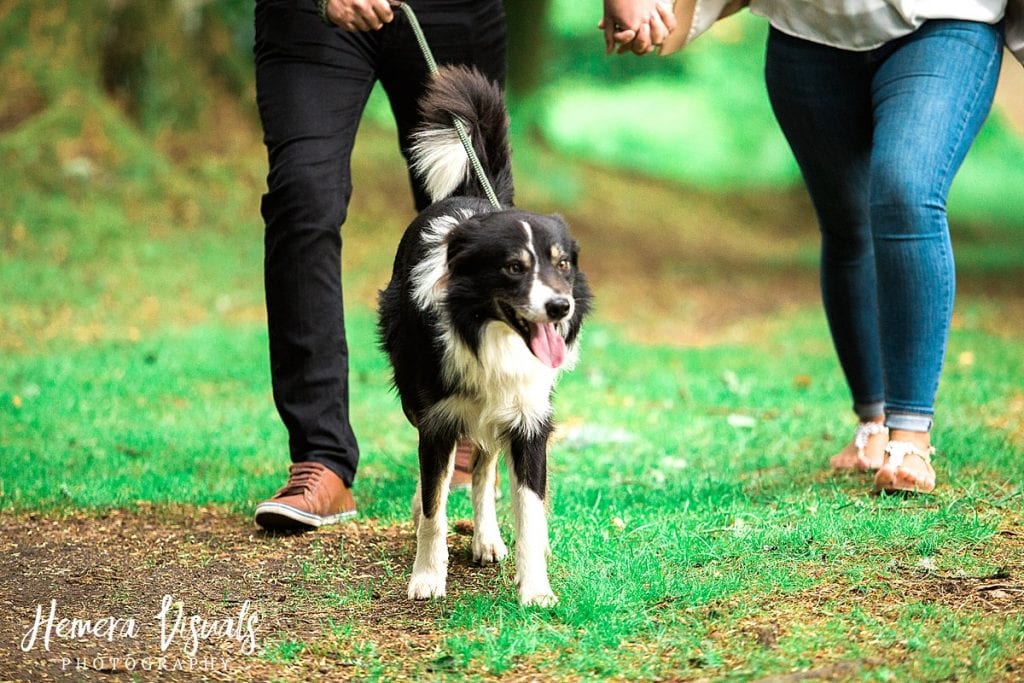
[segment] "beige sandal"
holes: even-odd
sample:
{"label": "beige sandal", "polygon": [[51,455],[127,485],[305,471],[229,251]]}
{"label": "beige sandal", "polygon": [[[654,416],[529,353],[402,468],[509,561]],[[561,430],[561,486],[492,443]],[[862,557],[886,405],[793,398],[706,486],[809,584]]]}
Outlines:
{"label": "beige sandal", "polygon": [[[936,475],[931,463],[931,458],[935,451],[933,446],[923,450],[917,444],[906,441],[890,441],[885,450],[886,460],[875,476],[874,485],[876,490],[892,493],[898,492],[919,493],[929,493],[934,490],[936,483]],[[923,476],[917,476],[903,465],[907,456],[914,456],[921,460],[927,467],[927,473]]]}
{"label": "beige sandal", "polygon": [[851,464],[842,451],[830,459],[830,464],[834,469],[841,470],[855,469],[861,471],[870,471],[879,469],[880,465],[874,465],[867,458],[865,450],[871,438],[877,435],[887,435],[888,431],[882,422],[859,422],[856,428],[853,444],[856,449],[855,461]]}

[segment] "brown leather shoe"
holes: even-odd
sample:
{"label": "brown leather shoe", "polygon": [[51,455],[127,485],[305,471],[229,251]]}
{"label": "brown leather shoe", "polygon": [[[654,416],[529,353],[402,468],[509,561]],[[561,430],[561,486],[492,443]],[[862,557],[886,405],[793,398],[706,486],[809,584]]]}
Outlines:
{"label": "brown leather shoe", "polygon": [[332,471],[321,463],[313,462],[303,462],[290,465],[288,482],[271,499],[258,504],[255,510],[255,523],[265,529],[273,531],[296,531],[307,530],[351,518],[357,514],[354,498],[341,479]]}
{"label": "brown leather shoe", "polygon": [[470,490],[472,487],[472,474],[476,456],[475,449],[471,442],[463,439],[458,442],[455,454],[455,463],[450,485],[450,490],[454,491],[459,490]]}
{"label": "brown leather shoe", "polygon": [[[469,441],[464,439],[459,441],[456,449],[454,470],[450,484],[450,491],[464,490],[468,492],[472,490],[472,477],[477,455],[476,447]],[[495,479],[495,492],[497,498],[501,498],[500,475],[496,474]]]}

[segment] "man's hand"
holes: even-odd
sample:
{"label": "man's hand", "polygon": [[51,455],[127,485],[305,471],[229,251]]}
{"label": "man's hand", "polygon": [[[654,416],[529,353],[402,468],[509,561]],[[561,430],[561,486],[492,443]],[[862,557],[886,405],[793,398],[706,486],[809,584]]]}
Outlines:
{"label": "man's hand", "polygon": [[619,55],[631,50],[636,55],[646,54],[662,43],[665,39],[676,27],[676,20],[670,3],[666,0],[604,0],[604,15],[597,27],[604,31],[606,50],[606,54],[610,54],[617,49]]}
{"label": "man's hand", "polygon": [[366,31],[377,30],[393,20],[394,16],[392,9],[387,0],[327,0],[325,7],[325,14],[330,21],[346,31]]}

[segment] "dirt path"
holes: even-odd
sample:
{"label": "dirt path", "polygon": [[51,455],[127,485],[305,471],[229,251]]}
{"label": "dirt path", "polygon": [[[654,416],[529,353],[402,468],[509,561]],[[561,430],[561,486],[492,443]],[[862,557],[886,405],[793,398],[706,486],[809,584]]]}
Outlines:
{"label": "dirt path", "polygon": [[[274,536],[258,532],[246,518],[215,508],[141,508],[137,510],[53,517],[22,514],[5,516],[0,530],[0,681],[151,679],[170,680],[354,680],[382,676],[387,680],[409,680],[423,670],[459,675],[456,662],[445,652],[437,621],[444,613],[444,603],[412,603],[405,598],[405,565],[413,552],[410,525],[383,526],[364,519],[306,535]],[[1018,613],[1024,604],[1024,534],[1019,529],[999,532],[988,550],[1008,559],[1000,577],[924,577],[916,567],[890,568],[888,582],[901,585],[906,597],[992,615]],[[776,640],[794,624],[814,620],[816,604],[853,601],[861,610],[874,611],[871,595],[853,595],[849,587],[825,582],[819,588],[788,596],[764,622],[747,619],[713,637]],[[487,590],[497,580],[496,569],[472,567],[468,561],[468,536],[451,536],[450,594]],[[68,639],[60,619],[89,620],[100,632],[77,640]],[[848,663],[854,670],[821,674],[823,678],[843,677],[880,664],[868,660]],[[521,663],[500,680],[534,680],[528,663]],[[55,612],[47,650],[46,636],[52,600]],[[183,617],[180,630],[174,630],[179,606]],[[163,632],[158,614],[168,606]],[[213,627],[216,634],[203,639],[201,631]]]}
{"label": "dirt path", "polygon": [[[412,535],[408,525],[387,527],[365,520],[306,535],[273,536],[258,531],[248,519],[213,508],[142,508],[136,512],[114,511],[98,516],[78,513],[68,516],[12,515],[0,524],[0,681],[93,678],[161,670],[161,679],[194,680],[197,673],[214,680],[304,679],[315,673],[340,680],[367,673],[370,651],[376,660],[400,663],[429,661],[439,638],[435,627],[440,606],[407,601],[402,569],[411,552]],[[450,584],[456,590],[478,582],[493,581],[493,572],[472,567],[465,561],[469,539],[453,536]],[[101,634],[75,640],[61,637],[60,619],[91,620],[95,625],[105,618],[120,620],[100,624]],[[192,634],[193,619],[198,630],[213,628],[218,632],[207,640]],[[56,601],[48,651],[45,640],[52,601]],[[319,643],[320,652],[299,649],[287,643]],[[166,600],[170,607],[163,622],[158,618]],[[182,618],[180,630],[174,630],[180,602]],[[269,654],[256,656],[264,646]]]}

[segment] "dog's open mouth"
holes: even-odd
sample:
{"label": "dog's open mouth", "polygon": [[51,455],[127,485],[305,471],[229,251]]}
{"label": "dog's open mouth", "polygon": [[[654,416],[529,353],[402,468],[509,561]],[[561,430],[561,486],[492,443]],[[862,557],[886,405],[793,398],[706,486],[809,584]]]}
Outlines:
{"label": "dog's open mouth", "polygon": [[518,314],[512,307],[504,302],[499,303],[505,321],[520,333],[533,355],[550,368],[556,369],[562,365],[565,359],[566,351],[565,340],[558,331],[555,324],[550,322],[540,323],[531,321]]}

